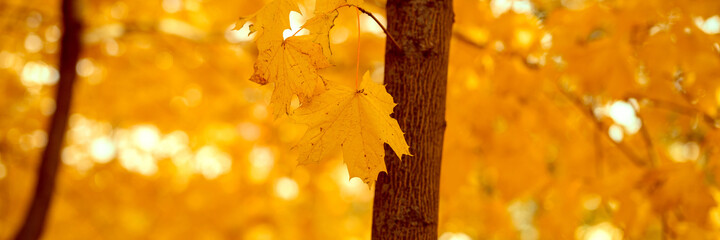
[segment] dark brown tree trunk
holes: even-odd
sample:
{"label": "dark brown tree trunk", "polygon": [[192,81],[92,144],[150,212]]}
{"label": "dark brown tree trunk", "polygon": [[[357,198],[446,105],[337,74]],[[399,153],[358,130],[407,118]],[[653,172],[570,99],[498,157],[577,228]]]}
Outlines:
{"label": "dark brown tree trunk", "polygon": [[61,41],[60,60],[59,64],[60,76],[56,92],[56,110],[50,122],[47,146],[44,150],[37,174],[37,181],[33,199],[22,226],[17,234],[15,239],[38,239],[41,235],[44,228],[45,221],[50,205],[56,181],[56,177],[60,163],[60,153],[67,126],[69,111],[72,97],[73,85],[76,75],[75,66],[78,59],[80,47],[80,33],[81,25],[76,16],[74,0],[63,0],[61,9],[64,31]]}
{"label": "dark brown tree trunk", "polygon": [[451,0],[388,0],[387,5],[388,32],[400,43],[402,49],[396,48],[390,40],[386,41],[385,72],[385,83],[388,91],[398,104],[394,110],[394,114],[405,134],[412,157],[405,156],[400,162],[392,149],[385,145],[388,174],[381,173],[376,184],[373,213],[372,239],[437,239],[440,171],[445,123],[446,92],[449,48],[454,18]]}

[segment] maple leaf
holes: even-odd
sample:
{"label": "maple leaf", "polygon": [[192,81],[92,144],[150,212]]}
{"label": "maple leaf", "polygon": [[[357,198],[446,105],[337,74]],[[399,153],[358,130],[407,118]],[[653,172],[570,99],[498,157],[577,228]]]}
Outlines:
{"label": "maple leaf", "polygon": [[275,87],[270,102],[271,108],[275,117],[289,113],[292,96],[297,95],[302,103],[307,103],[314,92],[318,83],[323,81],[316,70],[331,66],[328,60],[322,53],[322,49],[320,45],[309,40],[309,36],[292,36],[283,41],[270,43],[275,45],[262,49],[254,66],[255,71],[249,80],[264,85],[268,83],[274,83]]}
{"label": "maple leaf", "polygon": [[235,24],[234,30],[238,30],[242,28],[246,22],[253,22],[249,27],[250,33],[258,32],[258,43],[266,41],[282,40],[282,34],[285,29],[290,29],[289,15],[291,11],[300,12],[297,3],[293,0],[274,0],[266,5],[253,15],[246,17],[241,17]]}
{"label": "maple leaf", "polygon": [[326,13],[317,13],[314,17],[309,19],[302,27],[309,30],[310,32],[309,36],[313,37],[313,42],[320,44],[322,47],[324,54],[329,57],[332,53],[330,48],[329,35],[330,30],[334,25],[334,21],[338,15],[337,11]]}
{"label": "maple leaf", "polygon": [[309,30],[314,42],[320,44],[323,48],[323,53],[329,57],[332,53],[330,48],[329,35],[330,31],[334,25],[334,22],[338,15],[338,8],[343,5],[348,4],[358,5],[363,2],[360,0],[317,0],[316,3],[314,12],[315,16],[306,21],[302,28]]}
{"label": "maple leaf", "polygon": [[403,155],[410,155],[407,143],[397,121],[390,117],[395,104],[391,95],[387,93],[384,86],[373,82],[366,72],[360,85],[360,90],[356,90],[346,86],[334,85],[326,92],[314,98],[312,102],[302,106],[295,111],[293,116],[296,121],[307,124],[309,128],[296,147],[300,151],[299,164],[305,164],[319,161],[339,148],[342,150],[345,163],[347,164],[350,177],[358,177],[370,185],[376,180],[379,172],[387,170],[384,161],[385,154],[383,143],[387,143],[399,157]]}

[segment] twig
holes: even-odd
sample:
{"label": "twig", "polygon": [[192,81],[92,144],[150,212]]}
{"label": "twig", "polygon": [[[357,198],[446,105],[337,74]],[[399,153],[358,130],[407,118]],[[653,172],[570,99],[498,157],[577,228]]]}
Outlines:
{"label": "twig", "polygon": [[336,10],[342,7],[353,7],[372,18],[384,32],[386,35],[393,43],[399,50],[403,50],[401,46],[393,37],[378,19],[370,12],[359,6],[351,4],[345,4],[339,6],[333,10],[331,12]]}
{"label": "twig", "polygon": [[479,49],[485,49],[486,47],[486,45],[481,44],[474,41],[467,36],[462,33],[454,30],[452,36],[456,39],[462,42],[472,46]]}
{"label": "twig", "polygon": [[653,167],[657,165],[657,159],[653,142],[645,121],[641,114],[640,115],[639,111],[636,113],[640,121],[641,125],[641,126],[640,130],[644,141],[646,146],[647,156],[651,167]]}
{"label": "twig", "polygon": [[642,100],[646,100],[652,102],[657,107],[666,109],[685,115],[693,117],[700,116],[704,122],[708,124],[711,128],[718,128],[718,122],[715,117],[712,116],[693,107],[685,106],[681,104],[665,100],[658,99],[647,97],[637,94],[630,94],[626,99],[630,98],[634,98]]}
{"label": "twig", "polygon": [[607,138],[634,164],[639,167],[645,166],[646,164],[642,159],[633,152],[630,148],[625,145],[610,138],[610,136],[604,133],[604,131],[602,123],[596,120],[594,116],[594,113],[592,108],[584,104],[580,98],[567,91],[563,90],[561,86],[557,86],[559,91],[575,105],[579,109],[583,112],[585,116],[593,122],[597,130],[598,131]]}

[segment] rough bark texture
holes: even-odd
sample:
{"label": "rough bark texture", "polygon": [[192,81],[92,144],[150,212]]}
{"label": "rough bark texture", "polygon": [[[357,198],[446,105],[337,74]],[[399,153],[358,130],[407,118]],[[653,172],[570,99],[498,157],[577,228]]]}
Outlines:
{"label": "rough bark texture", "polygon": [[38,239],[41,235],[44,228],[45,221],[50,205],[60,161],[60,153],[67,126],[69,109],[71,104],[73,85],[76,75],[75,66],[78,59],[80,47],[80,23],[76,17],[73,0],[64,0],[61,7],[64,32],[61,40],[60,61],[59,67],[60,71],[60,76],[56,92],[56,110],[50,122],[47,146],[44,150],[37,174],[37,181],[33,199],[22,226],[17,234],[15,239]]}
{"label": "rough bark texture", "polygon": [[372,239],[437,239],[440,170],[445,124],[446,91],[449,47],[454,17],[451,0],[388,0],[387,7],[388,31],[402,46],[402,50],[395,47],[390,41],[386,41],[385,72],[385,83],[389,92],[398,104],[394,110],[394,114],[405,134],[406,139],[410,146],[412,157],[404,156],[401,162],[386,144],[385,148],[388,173],[381,173],[377,182],[374,201],[372,235]]}

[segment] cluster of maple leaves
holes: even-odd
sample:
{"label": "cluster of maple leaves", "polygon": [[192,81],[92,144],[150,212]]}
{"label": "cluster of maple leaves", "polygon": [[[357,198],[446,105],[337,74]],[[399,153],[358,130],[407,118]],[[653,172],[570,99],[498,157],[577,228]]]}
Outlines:
{"label": "cluster of maple leaves", "polygon": [[[250,80],[262,85],[273,83],[274,87],[270,102],[270,108],[275,118],[288,115],[297,122],[307,124],[309,128],[296,147],[300,153],[298,161],[302,164],[318,162],[341,148],[351,178],[358,177],[368,184],[373,185],[380,171],[387,171],[384,161],[385,153],[383,144],[387,143],[399,156],[410,155],[408,145],[397,121],[389,116],[396,104],[383,85],[373,82],[367,73],[361,81],[356,79],[355,89],[322,77],[317,70],[332,66],[327,58],[331,55],[329,40],[329,33],[341,7],[358,7],[359,1],[333,0],[317,0],[315,8],[315,16],[307,20],[301,28],[310,31],[310,35],[283,37],[283,31],[290,28],[289,15],[291,11],[300,12],[298,5],[294,0],[275,0],[265,6],[252,16],[240,19],[236,24],[235,30],[242,28],[245,23],[251,21],[250,34],[254,33],[259,54]],[[301,106],[292,110],[291,103],[294,96],[298,96]]]}

